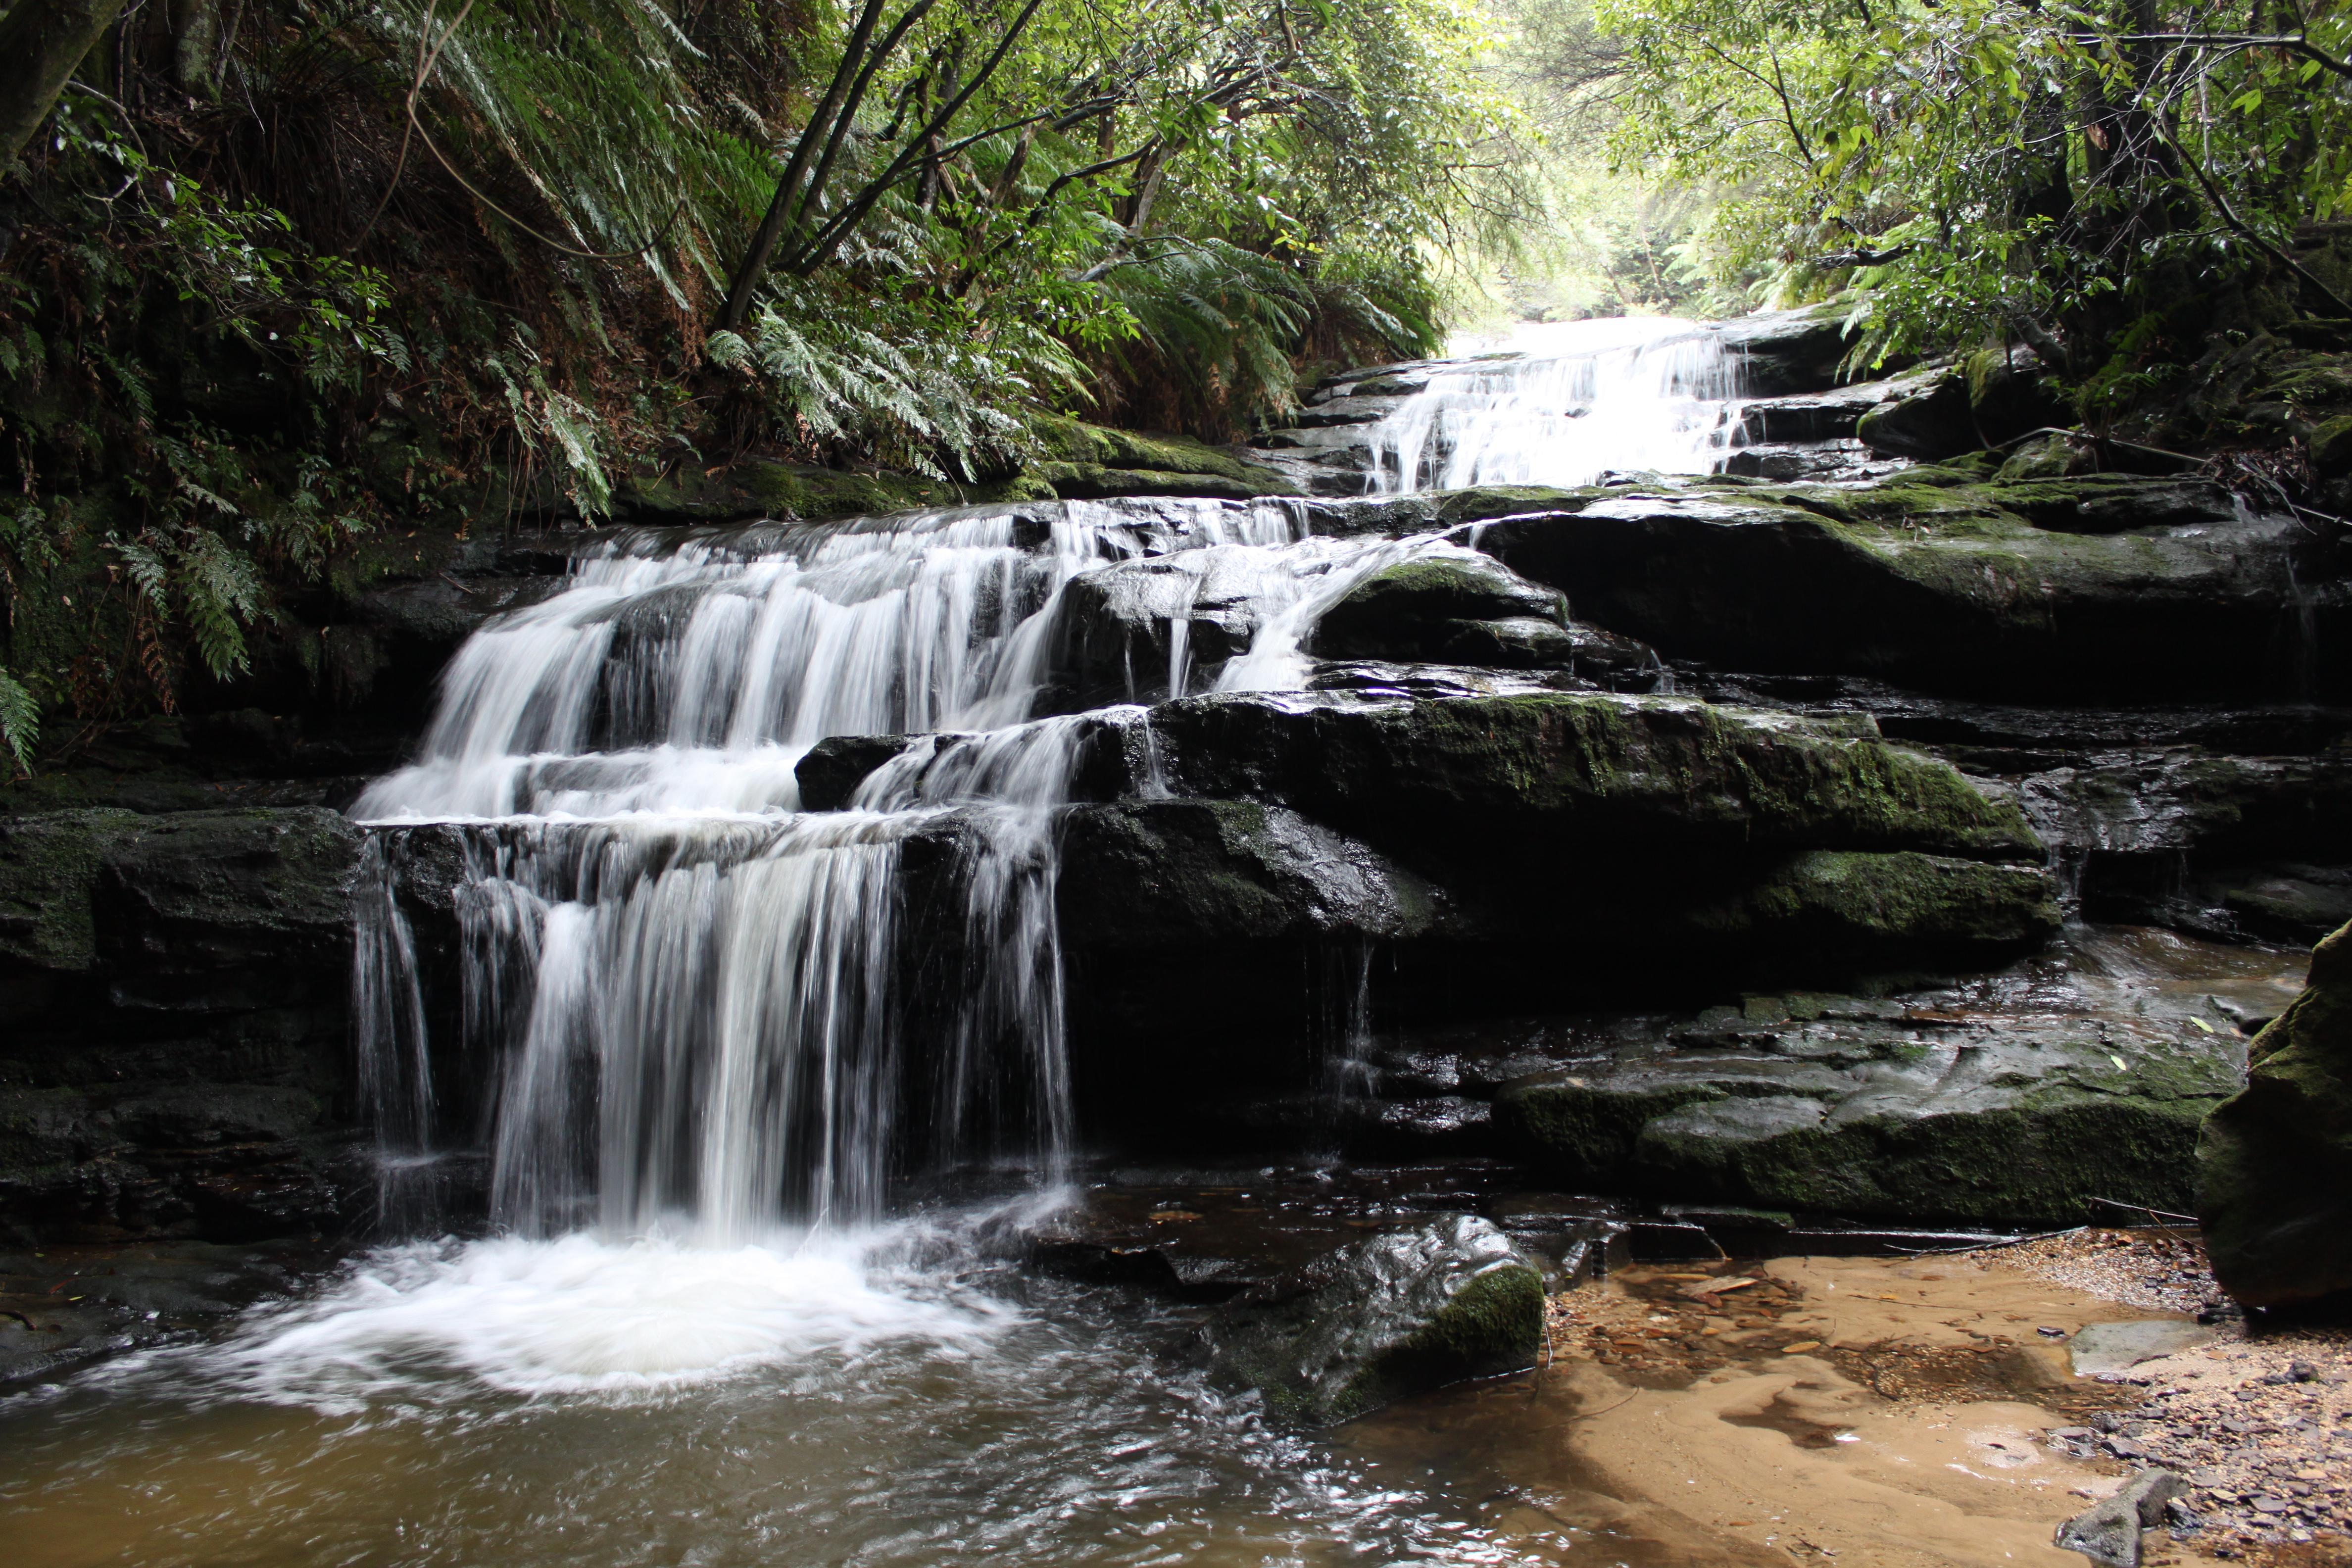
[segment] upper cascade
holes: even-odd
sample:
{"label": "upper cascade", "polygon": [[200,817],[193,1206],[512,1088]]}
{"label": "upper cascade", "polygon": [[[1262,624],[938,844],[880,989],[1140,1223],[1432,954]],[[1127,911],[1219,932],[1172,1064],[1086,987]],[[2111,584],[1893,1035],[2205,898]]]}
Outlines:
{"label": "upper cascade", "polygon": [[[1079,763],[1084,715],[1050,716],[1074,593],[1166,630],[1163,668],[1141,669],[1128,645],[1123,697],[1305,687],[1320,616],[1383,567],[1467,552],[1441,534],[1314,533],[1300,502],[1136,499],[971,507],[835,522],[623,532],[581,558],[562,589],[478,629],[450,664],[419,759],[369,785],[352,815],[377,828],[376,883],[362,900],[356,1007],[388,1176],[425,1166],[458,1127],[434,1071],[460,1053],[488,1062],[491,1217],[523,1235],[639,1235],[683,1220],[703,1235],[740,1241],[797,1218],[856,1223],[881,1212],[887,1178],[919,1147],[928,1163],[1009,1160],[1050,1173],[1071,1142],[1056,902],[1058,815]],[[1395,486],[1591,479],[1601,468],[1707,468],[1729,425],[1729,362],[1707,335],[1654,320],[1534,330],[1526,357],[1444,370],[1388,421]],[[413,860],[457,846],[459,1005],[436,1001],[402,890]],[[839,811],[803,811],[796,764],[828,736],[929,736],[872,773]],[[905,907],[908,867],[937,864],[943,846],[961,908],[944,938]],[[1214,658],[1193,647],[1195,624],[1216,629]]]}
{"label": "upper cascade", "polygon": [[1697,322],[1670,318],[1615,318],[1523,325],[1490,346],[1473,341],[1459,346],[1478,355],[1432,366],[1425,384],[1369,429],[1370,492],[1390,494],[1486,485],[1588,486],[1612,472],[1705,473],[1719,468],[1738,429],[1738,360]]}

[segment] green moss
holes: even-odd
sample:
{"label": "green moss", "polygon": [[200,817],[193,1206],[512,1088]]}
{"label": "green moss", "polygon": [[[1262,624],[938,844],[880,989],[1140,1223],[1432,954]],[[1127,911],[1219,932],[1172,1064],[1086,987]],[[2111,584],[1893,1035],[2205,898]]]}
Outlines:
{"label": "green moss", "polygon": [[2201,1131],[2196,1152],[2197,1205],[2216,1276],[2233,1296],[2252,1306],[2314,1300],[2352,1289],[2352,925],[2332,933],[2315,949],[2310,984],[2251,1045],[2248,1079],[2242,1091],[2215,1109]]}
{"label": "green moss", "polygon": [[2335,475],[2352,469],[2352,414],[2328,420],[2315,431],[2308,441],[2313,467],[2323,474]]}
{"label": "green moss", "polygon": [[1532,1365],[1542,1342],[1544,1297],[1541,1276],[1531,1267],[1517,1265],[1490,1269],[1470,1279],[1405,1342],[1370,1363],[1331,1400],[1321,1420],[1344,1421],[1391,1402],[1402,1394],[1449,1378],[1496,1373]]}
{"label": "green moss", "polygon": [[2042,869],[1902,852],[1815,851],[1790,858],[1730,900],[1694,912],[1694,926],[1716,934],[1759,933],[1779,928],[1834,929],[1839,942],[2017,946],[2047,938],[2060,924],[2053,879]]}
{"label": "green moss", "polygon": [[[1057,473],[1068,483],[1077,476],[1107,470],[1131,470],[1165,483],[1171,476],[1189,477],[1197,481],[1195,489],[1172,491],[1184,494],[1215,493],[1197,489],[1199,478],[1226,479],[1243,496],[1284,493],[1290,488],[1277,473],[1189,437],[1110,429],[1060,416],[1049,416],[1034,422],[1033,430],[1042,461],[1031,467],[1051,483]],[[1172,493],[1167,490],[1134,489],[1101,493]]]}
{"label": "green moss", "polygon": [[1445,525],[1484,521],[1526,512],[1552,510],[1576,511],[1612,493],[1599,488],[1570,489],[1534,486],[1483,486],[1441,493],[1434,508],[1433,521]]}

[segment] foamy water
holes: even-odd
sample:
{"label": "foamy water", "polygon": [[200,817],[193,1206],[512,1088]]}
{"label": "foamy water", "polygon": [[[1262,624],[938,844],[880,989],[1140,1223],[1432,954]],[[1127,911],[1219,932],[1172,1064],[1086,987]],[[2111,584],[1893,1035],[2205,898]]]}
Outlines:
{"label": "foamy water", "polygon": [[204,1361],[204,1370],[252,1396],[327,1403],[456,1382],[520,1394],[628,1394],[675,1387],[817,1358],[850,1361],[887,1345],[951,1353],[975,1347],[1005,1324],[1005,1309],[980,1300],[950,1301],[882,1275],[872,1258],[887,1234],[814,1233],[762,1245],[709,1247],[658,1237],[612,1242],[581,1233],[546,1241],[511,1237],[411,1244],[375,1250],[358,1260],[339,1282],[312,1298],[255,1315]]}
{"label": "foamy water", "polygon": [[1704,473],[1720,463],[1737,426],[1737,366],[1716,338],[1694,322],[1669,318],[1622,318],[1524,325],[1477,351],[1496,356],[1444,368],[1370,431],[1374,464],[1370,489],[1387,493],[1486,485],[1586,485],[1614,472]]}

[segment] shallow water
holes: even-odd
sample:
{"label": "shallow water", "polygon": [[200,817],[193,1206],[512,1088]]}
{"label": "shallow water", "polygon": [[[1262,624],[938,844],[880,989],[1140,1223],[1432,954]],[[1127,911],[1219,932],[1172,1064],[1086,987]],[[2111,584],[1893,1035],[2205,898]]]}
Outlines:
{"label": "shallow water", "polygon": [[1299,1563],[1543,1561],[1566,1527],[1497,1531],[1447,1473],[1408,1446],[1386,1456],[1267,1429],[1250,1401],[1221,1397],[1188,1363],[1193,1315],[1126,1294],[1027,1279],[973,1246],[973,1223],[999,1213],[708,1248],[685,1240],[448,1240],[378,1248],[311,1293],[253,1310],[216,1337],[118,1361],[0,1403],[0,1533],[18,1568],[74,1564],[647,1563]]}

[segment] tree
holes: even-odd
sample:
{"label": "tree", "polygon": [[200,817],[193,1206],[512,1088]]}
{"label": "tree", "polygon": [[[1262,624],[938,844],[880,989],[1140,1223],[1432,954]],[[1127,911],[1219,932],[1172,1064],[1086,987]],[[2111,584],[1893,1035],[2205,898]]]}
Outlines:
{"label": "tree", "polygon": [[2052,365],[2088,377],[2114,356],[2189,331],[2199,301],[2232,279],[2268,269],[2324,314],[2352,311],[2294,257],[2297,228],[2342,211],[2352,165],[2352,73],[2343,58],[2352,20],[2341,7],[2303,15],[2287,0],[2260,0],[2225,26],[2199,0],[2096,0],[2065,5],[2002,0],[1817,0],[1790,7],[1730,0],[1612,0],[1603,17],[1628,47],[1628,68],[1647,94],[1621,150],[1741,186],[1718,235],[1729,261],[1786,293],[1862,290],[1874,353],[1951,343],[1992,333],[2028,342]]}
{"label": "tree", "polygon": [[0,165],[12,164],[44,121],[72,74],[114,22],[125,0],[16,0],[0,20]]}

